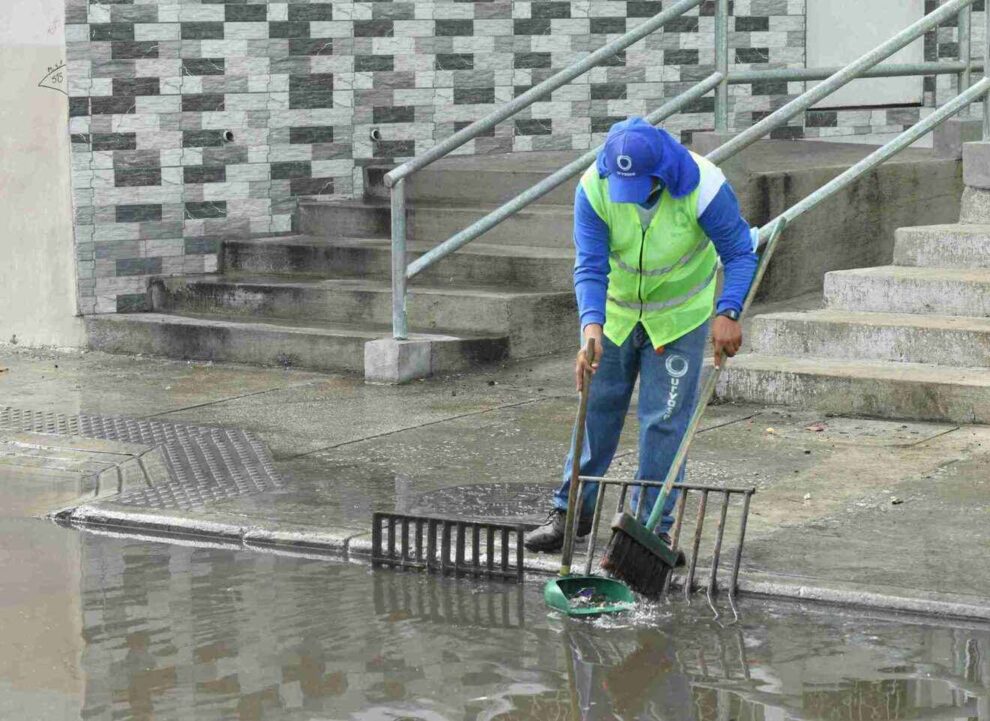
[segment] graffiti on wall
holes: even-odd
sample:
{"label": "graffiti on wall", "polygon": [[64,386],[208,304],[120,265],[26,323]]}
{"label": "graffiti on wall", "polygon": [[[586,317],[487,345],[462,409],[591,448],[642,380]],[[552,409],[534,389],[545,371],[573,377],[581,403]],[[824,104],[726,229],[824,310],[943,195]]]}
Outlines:
{"label": "graffiti on wall", "polygon": [[52,89],[67,95],[67,81],[65,61],[60,61],[57,65],[48,67],[46,74],[38,84],[38,87]]}

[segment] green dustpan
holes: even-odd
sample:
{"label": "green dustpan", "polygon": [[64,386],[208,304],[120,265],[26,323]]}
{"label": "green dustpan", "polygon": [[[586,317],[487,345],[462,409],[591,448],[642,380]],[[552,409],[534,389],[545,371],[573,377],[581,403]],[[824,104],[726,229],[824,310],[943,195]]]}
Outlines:
{"label": "green dustpan", "polygon": [[636,600],[632,590],[620,581],[593,575],[575,575],[549,580],[544,587],[544,600],[548,607],[570,616],[593,616],[630,611],[635,608]]}
{"label": "green dustpan", "polygon": [[[631,589],[622,582],[589,574],[605,487],[600,483],[590,538],[585,575],[571,575],[570,568],[573,555],[580,469],[578,462],[573,462],[559,578],[548,581],[544,587],[544,600],[549,607],[570,616],[592,616],[629,611],[635,607],[636,599]],[[583,447],[586,415],[591,376],[586,373],[584,379],[572,443],[572,458],[579,459]],[[588,344],[587,354],[590,359],[595,357],[595,344],[592,338]]]}

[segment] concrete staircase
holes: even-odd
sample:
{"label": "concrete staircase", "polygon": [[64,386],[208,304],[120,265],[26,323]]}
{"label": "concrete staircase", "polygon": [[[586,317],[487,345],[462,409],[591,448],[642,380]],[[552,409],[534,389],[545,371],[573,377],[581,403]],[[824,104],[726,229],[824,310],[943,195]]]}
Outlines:
{"label": "concrete staircase", "polygon": [[767,314],[753,318],[748,352],[731,361],[721,379],[719,393],[725,399],[815,408],[827,412],[895,418],[949,421],[963,423],[990,423],[990,183],[973,176],[969,147],[963,171],[966,182],[959,224],[901,228],[896,233],[893,265],[831,272],[825,275],[824,308],[808,312]]}
{"label": "concrete staircase", "polygon": [[[152,283],[151,312],[90,317],[86,320],[92,348],[118,353],[139,353],[189,359],[289,366],[320,371],[364,372],[366,342],[391,336],[391,286],[390,215],[379,169],[369,170],[369,197],[359,201],[302,202],[297,217],[298,235],[225,242],[219,275],[162,278]],[[455,372],[510,358],[523,358],[561,351],[576,344],[576,308],[572,287],[571,184],[418,276],[411,285],[408,306],[411,340],[428,351],[430,371]],[[519,173],[505,168],[481,177],[472,169],[468,180],[456,165],[421,172],[409,186],[409,261],[423,253],[547,173]]]}
{"label": "concrete staircase", "polygon": [[[319,371],[364,373],[371,380],[392,380],[468,370],[483,364],[574,349],[579,337],[572,285],[572,208],[575,178],[415,278],[408,303],[411,342],[403,345],[381,340],[391,337],[390,260],[390,210],[382,178],[386,168],[367,168],[367,196],[361,199],[300,203],[295,221],[296,235],[226,241],[217,275],[162,278],[152,282],[149,312],[86,317],[90,346],[105,351],[223,362],[289,366]],[[860,181],[834,202],[843,209],[814,210],[782,246],[763,286],[765,300],[800,295],[818,287],[826,270],[875,263],[890,252],[885,240],[898,225],[951,221],[957,218],[959,162],[933,159],[928,152],[909,150]],[[454,155],[417,173],[408,183],[407,230],[413,259],[575,158],[576,152],[553,151],[478,157]],[[759,225],[869,153],[868,146],[763,140],[725,165],[749,221]],[[929,204],[917,202],[925,178],[939,195],[924,195]],[[866,232],[872,233],[872,242],[861,242]]]}

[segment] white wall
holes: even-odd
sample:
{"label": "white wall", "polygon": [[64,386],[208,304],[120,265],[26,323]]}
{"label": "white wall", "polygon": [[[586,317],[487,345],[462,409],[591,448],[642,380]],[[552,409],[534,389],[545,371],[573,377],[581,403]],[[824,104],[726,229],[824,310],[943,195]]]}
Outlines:
{"label": "white wall", "polygon": [[[807,34],[807,67],[842,66],[858,58],[924,16],[924,0],[813,0],[808,3]],[[923,99],[923,79],[919,77],[903,77],[854,81],[820,103],[816,108],[871,107],[893,105],[920,104]],[[892,63],[919,63],[924,61],[924,41],[920,38],[883,62]]]}
{"label": "white wall", "polygon": [[70,178],[70,151],[67,125],[68,103],[65,93],[38,86],[49,70],[64,61],[64,0],[1,0],[0,5],[0,173],[0,343],[16,342],[26,345],[79,346],[85,342],[81,319],[76,316],[76,301]]}

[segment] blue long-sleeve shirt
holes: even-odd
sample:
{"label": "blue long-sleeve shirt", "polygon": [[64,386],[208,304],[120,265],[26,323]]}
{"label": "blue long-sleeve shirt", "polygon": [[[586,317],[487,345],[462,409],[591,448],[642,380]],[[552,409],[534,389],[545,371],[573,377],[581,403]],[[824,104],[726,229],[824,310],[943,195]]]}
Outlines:
{"label": "blue long-sleeve shirt", "polygon": [[[730,308],[740,312],[758,263],[750,228],[741,215],[737,198],[722,173],[712,173],[699,190],[698,223],[713,243],[724,266],[724,278],[722,294],[716,306],[717,313]],[[609,269],[609,232],[607,224],[594,210],[580,184],[575,195],[574,238],[576,253],[574,284],[577,298],[581,327],[594,323],[604,324]]]}

